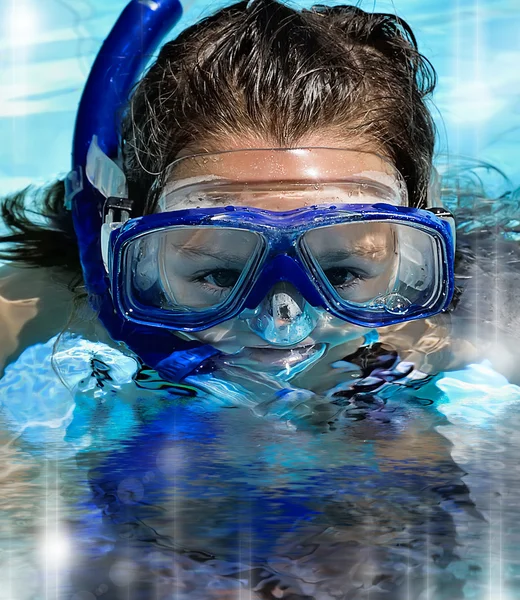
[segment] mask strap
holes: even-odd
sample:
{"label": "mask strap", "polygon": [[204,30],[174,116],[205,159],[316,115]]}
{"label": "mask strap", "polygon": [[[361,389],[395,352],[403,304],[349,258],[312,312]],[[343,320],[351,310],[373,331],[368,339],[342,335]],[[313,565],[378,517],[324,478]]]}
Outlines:
{"label": "mask strap", "polygon": [[433,165],[431,171],[430,179],[427,192],[427,208],[433,208],[437,207],[444,208],[441,195],[441,181],[439,173],[437,169]]}

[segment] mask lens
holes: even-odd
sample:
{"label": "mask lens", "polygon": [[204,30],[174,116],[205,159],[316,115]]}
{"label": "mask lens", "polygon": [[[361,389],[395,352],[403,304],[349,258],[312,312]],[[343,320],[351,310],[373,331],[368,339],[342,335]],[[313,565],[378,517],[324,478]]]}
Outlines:
{"label": "mask lens", "polygon": [[197,226],[188,228],[183,226],[147,233],[132,241],[126,250],[127,272],[130,276],[127,282],[127,293],[134,306],[157,308],[172,312],[203,311],[218,308],[228,301],[242,285],[246,274],[250,272],[263,244],[261,236],[254,232],[233,228]]}
{"label": "mask lens", "polygon": [[336,302],[375,313],[400,314],[404,315],[433,305],[440,294],[441,250],[436,238],[427,231],[401,223],[366,221],[339,224],[320,228],[306,232],[302,240],[302,249],[333,296]]}

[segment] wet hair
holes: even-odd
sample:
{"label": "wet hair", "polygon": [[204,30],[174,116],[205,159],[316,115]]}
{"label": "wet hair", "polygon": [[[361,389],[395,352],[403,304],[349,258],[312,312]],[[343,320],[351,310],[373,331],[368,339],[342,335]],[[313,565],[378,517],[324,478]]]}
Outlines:
{"label": "wet hair", "polygon": [[[425,100],[435,86],[435,73],[429,62],[419,53],[413,32],[403,20],[391,14],[368,13],[355,6],[316,6],[302,12],[272,0],[236,3],[186,29],[174,40],[164,45],[155,63],[135,87],[121,124],[122,155],[131,197],[140,213],[152,212],[167,165],[186,147],[204,151],[218,150],[226,138],[259,140],[259,147],[294,147],[314,133],[327,139],[360,149],[362,140],[391,160],[404,177],[412,206],[425,207],[436,131]],[[28,190],[4,200],[1,214],[13,233],[0,239],[11,244],[0,256],[32,265],[59,266],[78,271],[80,267],[71,216],[63,207],[63,185],[60,181],[43,192],[39,204],[47,225],[35,224],[26,209]]]}

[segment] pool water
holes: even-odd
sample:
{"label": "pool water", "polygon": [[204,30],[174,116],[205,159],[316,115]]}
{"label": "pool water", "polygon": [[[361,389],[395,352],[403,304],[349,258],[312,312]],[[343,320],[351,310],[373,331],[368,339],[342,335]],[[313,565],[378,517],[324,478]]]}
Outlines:
{"label": "pool water", "polygon": [[[370,355],[370,348],[350,364],[358,369],[349,386],[332,397],[258,398],[254,406],[234,389],[216,396],[200,390],[195,377],[182,387],[164,383],[149,372],[139,372],[139,364],[130,356],[101,343],[73,335],[27,349],[1,378],[3,453],[1,549],[2,572],[8,574],[0,598],[197,598],[352,598],[433,599],[488,598],[499,590],[505,598],[518,598],[518,465],[520,410],[520,390],[484,363],[432,378],[421,385],[390,351]],[[393,382],[382,389],[374,379]]]}
{"label": "pool water", "polygon": [[[193,599],[439,600],[520,598],[520,467],[520,388],[496,372],[488,360],[429,378],[401,360],[389,345],[373,344],[340,365],[346,383],[339,390],[316,394],[288,385],[284,393],[249,372],[193,378],[183,386],[164,383],[125,351],[74,331],[26,349],[0,378],[0,600]],[[3,4],[2,71],[0,193],[67,172],[75,107],[95,52],[125,3],[118,0],[48,0],[43,4],[26,0]],[[495,197],[520,182],[515,132],[518,127],[518,8],[506,0],[440,2],[375,2],[375,10],[396,12],[409,21],[441,77],[435,101],[439,111],[439,149],[498,165],[507,177],[486,172]],[[508,254],[507,268],[497,272],[497,253],[507,251],[493,242],[488,263],[479,263],[479,286],[504,290],[514,301],[518,287],[517,258]],[[482,230],[495,210],[472,207],[474,218],[458,224],[470,248],[476,220]],[[478,314],[496,336],[499,321],[517,331],[508,307],[488,314],[483,306]],[[187,1],[182,28],[220,5]],[[514,232],[517,203],[512,194],[502,222]],[[467,292],[478,305],[479,290]],[[258,384],[250,394],[244,382]]]}

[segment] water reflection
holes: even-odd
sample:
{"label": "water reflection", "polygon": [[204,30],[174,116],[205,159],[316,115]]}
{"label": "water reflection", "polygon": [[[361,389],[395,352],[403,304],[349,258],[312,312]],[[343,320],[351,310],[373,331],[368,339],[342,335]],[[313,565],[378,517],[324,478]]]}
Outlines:
{"label": "water reflection", "polygon": [[[350,598],[407,597],[418,598],[428,585],[449,598],[461,598],[461,583],[445,568],[456,559],[455,527],[446,504],[468,512],[468,518],[476,518],[458,467],[449,458],[449,446],[441,436],[427,429],[443,418],[431,413],[425,423],[423,407],[403,407],[398,401],[382,422],[362,417],[354,421],[339,419],[335,431],[279,429],[239,407],[214,413],[193,412],[190,407],[171,405],[119,452],[109,455],[88,473],[100,536],[112,543],[110,551],[81,564],[71,578],[77,586],[94,580],[107,583],[115,598],[124,598],[130,586],[133,597],[148,598],[159,592],[167,597],[221,597],[221,591],[239,588],[254,589],[257,598]],[[402,432],[403,421],[416,430],[414,434]]]}
{"label": "water reflection", "polygon": [[[434,406],[433,387],[420,398],[403,387],[387,397],[377,391],[383,380],[402,380],[410,369],[400,369],[395,354],[378,345],[349,357],[359,376],[333,398],[306,400],[312,411],[281,417],[277,409],[265,408],[263,416],[239,404],[220,405],[186,387],[180,396],[174,386],[162,387],[148,371],[124,381],[121,357],[118,374],[112,354],[90,356],[88,377],[68,364],[77,381],[73,415],[63,428],[50,426],[30,443],[18,440],[4,463],[24,464],[13,489],[4,488],[11,524],[16,522],[17,505],[27,508],[24,527],[11,528],[3,540],[18,544],[24,567],[11,552],[8,559],[12,585],[17,586],[17,598],[33,598],[41,585],[56,598],[241,598],[249,589],[251,598],[421,598],[427,591],[431,598],[462,598],[464,581],[450,570],[458,561],[454,513],[463,514],[468,521],[480,521],[462,478],[463,472],[450,457],[450,443],[434,429],[449,422]],[[40,584],[34,588],[25,583],[27,568]],[[46,547],[44,563],[37,555]]]}

